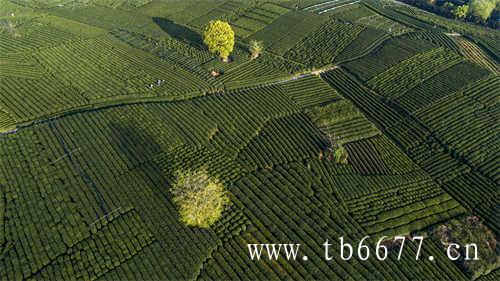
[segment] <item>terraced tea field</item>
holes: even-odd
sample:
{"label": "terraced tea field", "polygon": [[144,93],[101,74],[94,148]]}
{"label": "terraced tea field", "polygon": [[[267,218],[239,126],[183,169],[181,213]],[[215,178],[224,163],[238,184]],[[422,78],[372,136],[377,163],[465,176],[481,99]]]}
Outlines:
{"label": "terraced tea field", "polygon": [[[497,280],[500,268],[500,227],[499,106],[500,86],[498,46],[500,31],[442,18],[393,1],[309,0],[300,1],[186,0],[110,0],[72,1],[0,0],[0,280]],[[221,187],[230,202],[222,206],[218,219],[207,227],[187,225],[174,188],[180,181],[180,171],[203,171]],[[204,45],[204,29],[211,20],[226,20],[236,34],[229,62],[222,61]],[[260,260],[253,259],[249,245],[300,243],[299,256],[274,258],[263,250]],[[480,260],[467,260],[461,243],[477,243]],[[450,259],[449,244],[461,244],[460,259]],[[255,41],[263,42],[263,51],[253,58],[249,52]],[[345,241],[353,245],[352,257],[345,256]],[[325,257],[325,241],[332,245]],[[403,246],[397,237],[407,239]]]}

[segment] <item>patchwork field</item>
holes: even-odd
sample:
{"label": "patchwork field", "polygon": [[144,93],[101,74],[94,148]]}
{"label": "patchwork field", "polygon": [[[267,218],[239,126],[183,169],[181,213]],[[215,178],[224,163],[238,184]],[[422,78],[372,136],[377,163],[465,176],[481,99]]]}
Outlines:
{"label": "patchwork field", "polygon": [[[498,280],[499,271],[500,199],[499,128],[500,67],[495,43],[500,41],[500,31],[444,19],[392,1],[311,0],[299,1],[84,0],[0,0],[0,280]],[[179,181],[179,171],[203,170],[225,188],[229,203],[222,209],[219,219],[208,227],[186,225],[173,189]],[[235,33],[235,45],[226,63],[204,46],[204,26],[216,19],[227,21]],[[301,244],[298,259],[251,259],[247,244],[288,243]],[[464,236],[468,244],[477,242],[481,261],[449,260],[446,249],[450,242],[439,232],[447,228],[449,237]],[[340,256],[340,236],[356,247],[364,237],[371,258],[363,259],[356,254],[347,261]],[[453,224],[460,221],[471,222],[481,235],[453,230]],[[385,261],[375,258],[380,242],[388,249]],[[324,259],[323,242],[331,241],[332,260]],[[258,57],[250,54],[256,40],[264,45]],[[394,237],[403,235],[408,240],[402,252]],[[425,236],[422,248],[410,239]]]}

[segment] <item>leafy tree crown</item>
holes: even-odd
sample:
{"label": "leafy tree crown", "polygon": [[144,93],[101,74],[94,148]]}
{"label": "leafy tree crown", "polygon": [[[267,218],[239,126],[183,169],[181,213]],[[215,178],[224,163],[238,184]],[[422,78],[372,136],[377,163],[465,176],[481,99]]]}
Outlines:
{"label": "leafy tree crown", "polygon": [[218,54],[222,59],[227,59],[230,54],[233,50],[235,42],[234,38],[235,34],[230,25],[226,22],[218,20],[210,21],[205,28],[203,35],[203,40],[205,44],[208,48],[210,52]]}
{"label": "leafy tree crown", "polygon": [[253,40],[251,41],[250,42],[249,49],[252,58],[257,58],[262,52],[264,48],[264,45],[262,41]]}
{"label": "leafy tree crown", "polygon": [[222,183],[217,179],[209,177],[208,173],[206,169],[202,169],[195,171],[188,170],[177,172],[177,179],[170,191],[173,196],[173,201],[178,207],[181,221],[187,225],[206,228],[214,224],[221,216],[223,211],[230,201],[227,193]]}

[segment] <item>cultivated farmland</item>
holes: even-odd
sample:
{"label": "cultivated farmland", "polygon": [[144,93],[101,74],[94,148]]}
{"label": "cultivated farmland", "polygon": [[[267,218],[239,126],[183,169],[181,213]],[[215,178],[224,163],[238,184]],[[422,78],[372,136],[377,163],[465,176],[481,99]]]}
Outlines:
{"label": "cultivated farmland", "polygon": [[[110,0],[70,1],[0,0],[0,280],[474,280],[497,280],[500,266],[497,240],[500,234],[499,106],[500,86],[498,50],[500,31],[443,18],[394,1],[310,0],[301,1],[185,0]],[[170,187],[179,185],[179,172],[202,171],[222,188],[229,201],[215,222],[207,227],[188,226],[181,220],[181,209]],[[235,43],[226,62],[205,46],[204,27],[212,20],[225,20],[235,32]],[[298,257],[252,260],[247,244],[288,243],[301,244]],[[446,253],[451,237],[479,245],[481,261],[451,260]],[[341,257],[340,237],[354,246],[354,256],[346,260]],[[357,247],[365,236],[363,251],[371,251],[370,258],[359,257]],[[456,230],[452,226],[465,221],[475,229]],[[327,239],[331,245],[331,259],[325,259],[324,244]],[[386,260],[376,259],[381,244],[387,249]],[[256,56],[251,51],[256,41],[264,46]],[[396,236],[408,239],[401,253]],[[410,239],[425,236],[422,248]]]}

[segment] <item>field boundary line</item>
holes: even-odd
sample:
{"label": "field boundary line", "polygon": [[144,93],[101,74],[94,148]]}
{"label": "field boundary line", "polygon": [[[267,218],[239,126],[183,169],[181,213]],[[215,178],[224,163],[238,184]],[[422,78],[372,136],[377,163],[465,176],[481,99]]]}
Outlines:
{"label": "field boundary line", "polygon": [[[221,89],[219,91],[213,92],[209,89],[205,89],[201,91],[187,93],[186,95],[180,96],[168,96],[126,97],[103,101],[98,101],[94,103],[84,105],[70,108],[52,113],[30,120],[14,124],[17,127],[8,133],[10,134],[16,133],[23,129],[36,125],[45,123],[68,116],[80,113],[103,110],[105,109],[124,106],[145,104],[154,103],[170,103],[183,102],[199,98],[216,93],[232,91],[239,89],[252,88],[281,84],[303,78],[312,75],[318,75],[329,70],[332,70],[338,67],[336,64],[331,64],[322,67],[281,77],[267,81],[249,85],[245,85],[241,87],[233,87]],[[4,135],[8,134],[0,134],[0,138]]]}
{"label": "field boundary line", "polygon": [[337,6],[330,8],[329,8],[318,13],[320,15],[327,12],[332,11],[336,9],[351,5],[359,3],[361,1],[357,0],[359,1],[356,1],[340,5],[341,6]]}

